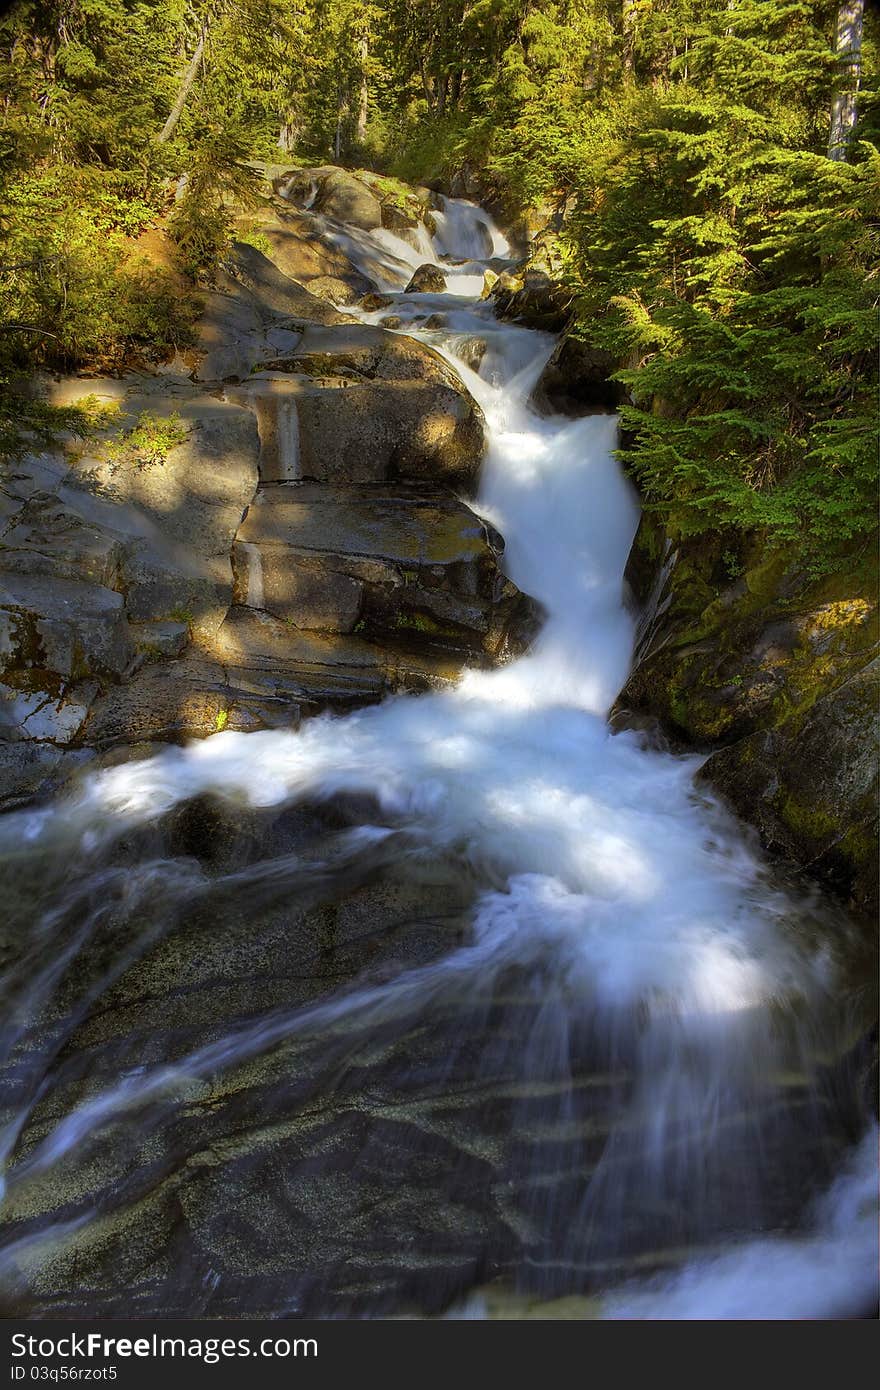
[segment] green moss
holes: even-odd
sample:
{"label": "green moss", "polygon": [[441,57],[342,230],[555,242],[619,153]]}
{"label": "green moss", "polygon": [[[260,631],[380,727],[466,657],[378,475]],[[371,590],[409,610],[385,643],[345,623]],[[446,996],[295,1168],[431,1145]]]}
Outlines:
{"label": "green moss", "polygon": [[428,615],[420,612],[402,611],[395,614],[394,625],[397,629],[412,631],[427,635],[439,636],[452,639],[460,636],[455,629],[444,626]]}
{"label": "green moss", "polygon": [[872,866],[876,859],[876,841],[872,833],[860,826],[854,826],[849,829],[840,842],[839,848],[856,866]]}
{"label": "green moss", "polygon": [[257,223],[252,226],[239,227],[236,232],[236,239],[240,242],[253,247],[267,257],[271,257],[272,251],[272,245],[268,237]]}
{"label": "green moss", "polygon": [[778,550],[761,559],[756,564],[745,569],[744,579],[749,595],[760,603],[772,602],[778,595],[779,585],[785,574],[790,562],[790,556],[783,550]]}
{"label": "green moss", "polygon": [[822,841],[830,835],[834,835],[838,827],[837,819],[815,803],[809,805],[799,801],[790,792],[785,794],[777,808],[779,814],[784,823],[796,833],[813,841]]}
{"label": "green moss", "polygon": [[393,206],[401,213],[417,222],[425,211],[425,204],[411,186],[403,181],[388,175],[377,175],[369,171],[358,171],[358,176],[363,179],[383,204]]}
{"label": "green moss", "polygon": [[673,720],[682,732],[701,742],[720,740],[728,733],[735,721],[729,706],[721,698],[716,702],[705,698],[698,690],[678,687],[672,690],[670,709]]}

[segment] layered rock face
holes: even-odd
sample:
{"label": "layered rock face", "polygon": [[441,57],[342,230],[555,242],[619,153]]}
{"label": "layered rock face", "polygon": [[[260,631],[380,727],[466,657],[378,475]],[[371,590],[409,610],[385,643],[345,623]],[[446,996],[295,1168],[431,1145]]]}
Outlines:
{"label": "layered rock face", "polygon": [[[204,394],[186,381],[153,381],[143,378],[133,381],[89,381],[91,392],[121,403],[123,421],[177,419],[183,439],[161,464],[145,465],[127,457],[120,464],[75,451],[27,458],[13,464],[3,490],[5,521],[0,539],[0,620],[5,637],[0,650],[4,739],[0,747],[0,794],[6,801],[33,794],[52,776],[83,761],[92,739],[88,725],[115,686],[135,680],[144,663],[176,656],[186,645],[208,642],[226,617],[232,589],[232,547],[242,514],[258,485],[258,432],[251,412]],[[68,382],[55,389],[56,399],[62,402],[84,395],[82,382]]]}
{"label": "layered rock face", "polygon": [[257,410],[263,443],[261,474],[263,481],[292,481],[305,478],[334,483],[360,483],[402,478],[437,482],[472,491],[475,487],[484,446],[483,425],[479,409],[441,357],[420,343],[364,324],[347,327],[309,327],[291,354],[266,363],[263,371],[233,395]]}
{"label": "layered rock face", "polygon": [[408,631],[430,634],[438,647],[500,656],[510,635],[513,608],[522,607],[516,588],[500,574],[490,535],[469,509],[446,493],[387,487],[349,489],[306,484],[265,488],[258,495],[237,535],[233,557],[237,601],[309,630],[345,634],[364,632],[389,639]]}
{"label": "layered rock face", "polygon": [[[463,665],[504,660],[530,638],[535,614],[498,568],[502,544],[457,497],[475,491],[484,444],[480,410],[442,358],[421,343],[362,324],[340,308],[374,287],[324,231],[327,217],[356,229],[415,228],[428,213],[428,190],[399,190],[338,170],[294,171],[268,167],[264,204],[241,221],[243,240],[206,301],[195,349],[157,374],[46,384],[55,404],[71,404],[89,394],[118,409],[118,418],[86,446],[64,441],[57,450],[17,461],[3,483],[0,536],[0,799],[9,805],[38,793],[109,745],[202,736],[224,728],[247,730],[295,722],[303,712],[377,699],[391,690],[428,688],[456,681]],[[161,457],[139,458],[124,446],[144,422],[175,427],[174,441]],[[285,187],[317,216],[278,194]]]}

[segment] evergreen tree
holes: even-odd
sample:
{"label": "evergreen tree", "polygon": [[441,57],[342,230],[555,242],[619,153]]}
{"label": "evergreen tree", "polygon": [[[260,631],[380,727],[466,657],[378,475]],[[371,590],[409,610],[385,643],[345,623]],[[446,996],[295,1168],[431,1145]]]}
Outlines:
{"label": "evergreen tree", "polygon": [[626,462],[673,529],[758,531],[772,542],[799,547],[813,567],[834,564],[874,520],[879,119],[876,15],[854,0],[500,0],[18,0],[0,20],[0,55],[6,96],[0,116],[0,379],[38,364],[70,366],[83,361],[123,364],[134,353],[163,353],[185,338],[195,305],[164,272],[138,264],[131,245],[145,227],[160,224],[176,242],[180,266],[194,283],[211,278],[231,235],[230,200],[248,200],[253,158],[365,163],[421,181],[466,170],[515,210],[556,203],[572,208],[561,239],[580,334],[615,354],[626,391]]}

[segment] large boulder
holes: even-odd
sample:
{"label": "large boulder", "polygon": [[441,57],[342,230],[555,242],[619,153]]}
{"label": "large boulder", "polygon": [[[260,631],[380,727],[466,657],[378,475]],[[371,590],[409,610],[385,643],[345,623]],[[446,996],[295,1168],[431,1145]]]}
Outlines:
{"label": "large boulder", "polygon": [[275,191],[286,200],[307,211],[313,210],[362,230],[373,230],[381,226],[403,236],[418,230],[430,213],[432,195],[428,189],[411,187],[401,181],[362,170],[354,172],[334,166],[273,171],[272,182]]}
{"label": "large boulder", "polygon": [[346,170],[335,168],[321,179],[314,205],[315,209],[344,224],[365,230],[377,229],[383,225],[381,204],[364,182]]}
{"label": "large boulder", "polygon": [[543,370],[533,391],[532,402],[543,413],[556,413],[574,416],[592,413],[598,409],[615,409],[622,401],[622,388],[610,379],[617,366],[612,354],[580,340],[569,333],[565,335],[557,345]]}
{"label": "large boulder", "polygon": [[405,289],[405,293],[444,293],[447,287],[446,278],[442,270],[437,266],[429,263],[425,263],[418,267],[413,274]]}
{"label": "large boulder", "polygon": [[[326,302],[336,305],[351,305],[356,303],[363,297],[351,284],[332,276],[322,276],[309,281],[309,293]],[[316,318],[315,322],[321,322],[320,318]]]}
{"label": "large boulder", "polygon": [[275,197],[256,210],[237,219],[240,229],[261,242],[264,253],[285,276],[306,286],[311,279],[330,276],[343,280],[362,294],[372,287],[339,247],[324,236],[315,218],[298,210],[282,198]]}

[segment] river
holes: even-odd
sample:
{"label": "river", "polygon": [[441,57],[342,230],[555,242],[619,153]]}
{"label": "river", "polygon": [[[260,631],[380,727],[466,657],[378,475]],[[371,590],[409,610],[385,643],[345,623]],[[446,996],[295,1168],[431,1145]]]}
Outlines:
{"label": "river", "polygon": [[[623,571],[638,519],[638,500],[614,457],[618,421],[608,413],[573,419],[537,415],[528,400],[554,343],[551,336],[497,321],[480,295],[485,260],[507,255],[505,239],[481,209],[446,199],[433,245],[323,225],[394,301],[367,321],[391,314],[453,364],[485,413],[489,444],[475,509],[505,537],[505,572],[546,611],[541,632],[528,654],[496,671],[470,671],[453,691],[395,698],[349,715],[315,717],[296,731],[225,733],[92,774],[54,803],[3,817],[0,842],[18,943],[3,982],[6,1000],[3,1141],[12,1218],[0,1271],[22,1307],[51,1308],[54,1254],[145,1194],[128,1177],[161,1149],[180,1112],[225,1075],[296,1041],[310,1068],[305,1092],[291,1076],[284,1114],[340,1094],[366,1121],[346,1148],[333,1143],[299,1158],[311,1184],[339,1188],[374,1142],[368,1099],[380,1084],[413,1110],[431,1101],[431,1118],[401,1143],[402,1169],[370,1167],[376,1216],[370,1244],[420,1267],[411,1287],[392,1282],[374,1303],[328,1287],[319,1264],[297,1270],[241,1308],[282,1313],[447,1311],[467,1318],[493,1315],[483,1284],[492,1279],[539,1306],[577,1295],[583,1317],[808,1317],[864,1315],[876,1298],[875,1131],[857,1063],[861,996],[849,983],[857,945],[839,913],[777,879],[746,832],[693,781],[701,759],[671,754],[605,722],[633,658],[634,618],[624,599]],[[195,910],[261,912],[267,891],[319,901],[366,867],[428,883],[470,885],[467,930],[431,960],[377,972],[296,1008],[271,1007],[168,1055],[91,1063],[79,1053],[73,1086],[65,1047],[131,965]],[[183,804],[208,794],[255,812],[345,800],[348,819],[325,856],[269,855],[209,877],[189,858],[157,850],[148,832]],[[398,1217],[398,1186],[440,1181],[454,1209],[460,1167],[437,1115],[461,1091],[483,1095],[496,1120],[454,1144],[487,1165],[459,1206],[473,1214],[473,1187],[505,1211],[500,1246],[491,1223],[449,1234],[435,1297],[426,1294],[438,1229],[423,1238]],[[432,258],[449,274],[446,294],[403,294],[411,269]],[[86,1175],[98,1149],[119,1177],[96,1200]],[[457,355],[474,338],[487,343],[478,374]],[[146,1313],[184,1306],[147,1292],[138,1305]],[[466,1250],[459,1278],[449,1278],[449,1245]],[[256,1180],[233,1204],[257,1200]],[[444,1040],[427,1058],[420,1039]]]}

